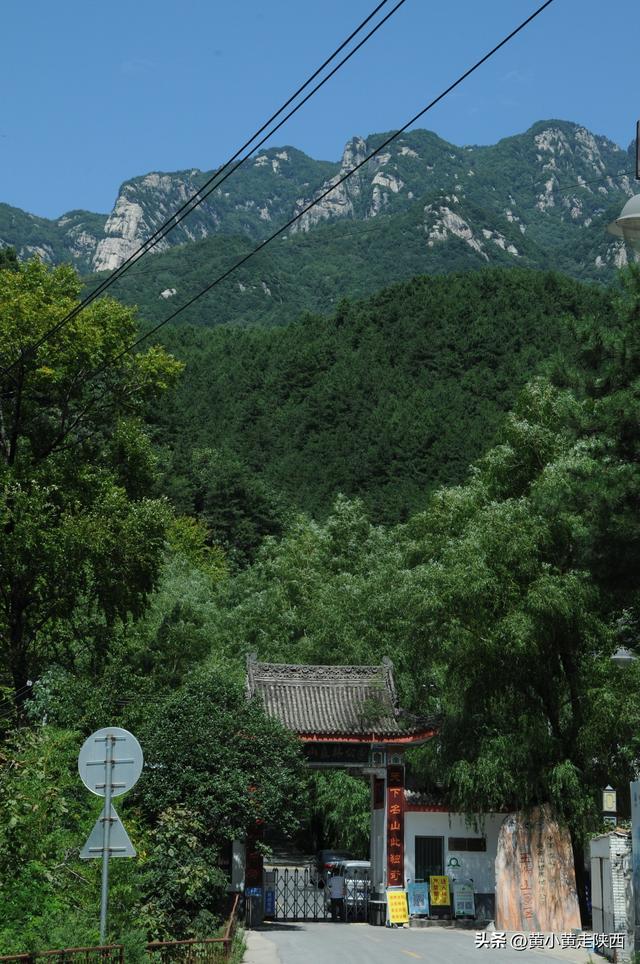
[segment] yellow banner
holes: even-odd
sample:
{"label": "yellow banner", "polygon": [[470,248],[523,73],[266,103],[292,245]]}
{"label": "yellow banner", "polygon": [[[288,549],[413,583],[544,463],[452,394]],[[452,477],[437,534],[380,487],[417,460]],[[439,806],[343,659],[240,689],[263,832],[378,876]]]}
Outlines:
{"label": "yellow banner", "polygon": [[450,905],[449,878],[446,876],[430,876],[430,903],[432,906],[437,905],[443,906]]}
{"label": "yellow banner", "polygon": [[408,923],[409,919],[408,909],[407,894],[406,890],[386,890],[388,910],[388,922],[392,924],[403,924]]}

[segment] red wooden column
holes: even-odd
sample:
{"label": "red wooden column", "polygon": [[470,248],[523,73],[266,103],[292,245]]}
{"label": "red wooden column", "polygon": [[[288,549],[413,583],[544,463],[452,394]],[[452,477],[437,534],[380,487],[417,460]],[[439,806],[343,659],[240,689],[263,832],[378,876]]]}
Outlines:
{"label": "red wooden column", "polygon": [[387,768],[387,818],[386,835],[387,857],[387,887],[404,887],[404,766],[394,765]]}
{"label": "red wooden column", "polygon": [[252,888],[257,887],[262,888],[263,884],[263,858],[262,853],[258,845],[264,841],[264,824],[262,820],[256,820],[254,826],[248,831],[246,839],[245,874],[245,888]]}

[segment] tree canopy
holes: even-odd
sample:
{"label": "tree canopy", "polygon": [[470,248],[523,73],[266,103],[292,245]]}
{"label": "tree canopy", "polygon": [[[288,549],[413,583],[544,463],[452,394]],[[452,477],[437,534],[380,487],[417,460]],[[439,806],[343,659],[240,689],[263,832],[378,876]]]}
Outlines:
{"label": "tree canopy", "polygon": [[3,536],[0,546],[0,672],[10,675],[17,693],[24,695],[27,680],[36,676],[51,658],[70,659],[74,651],[92,641],[94,655],[99,658],[103,627],[118,616],[141,612],[146,597],[156,584],[169,511],[163,500],[147,497],[153,483],[154,458],[139,419],[149,398],[171,385],[181,366],[159,347],[135,355],[125,351],[137,332],[133,311],[107,299],[96,301],[33,351],[32,346],[78,304],[79,282],[71,268],[48,269],[35,260],[15,270],[0,270],[0,357],[4,369],[0,389],[0,520]]}
{"label": "tree canopy", "polygon": [[[438,736],[411,756],[413,780],[444,793],[453,808],[472,813],[550,803],[570,828],[579,871],[586,836],[599,827],[597,792],[607,783],[623,789],[640,760],[640,661],[622,671],[609,658],[620,643],[637,652],[640,621],[640,435],[640,270],[628,270],[612,292],[596,292],[554,275],[486,272],[472,279],[418,280],[358,305],[344,303],[332,321],[307,320],[283,332],[173,333],[166,341],[181,348],[187,366],[177,408],[156,399],[178,377],[180,365],[161,347],[134,354],[124,350],[136,336],[134,314],[113,301],[98,302],[34,352],[28,348],[78,301],[74,273],[32,264],[0,271],[0,356],[11,369],[2,376],[0,443],[0,700],[30,691],[15,729],[6,702],[0,704],[0,877],[9,896],[0,930],[0,951],[92,940],[97,868],[81,868],[76,855],[96,815],[82,803],[73,764],[84,736],[107,721],[128,727],[141,738],[148,766],[125,811],[141,856],[114,877],[114,937],[133,919],[143,937],[211,936],[223,907],[225,848],[256,820],[271,820],[284,835],[313,830],[329,842],[362,851],[367,833],[368,788],[343,774],[305,779],[298,744],[243,694],[244,657],[299,663],[372,663],[392,657],[402,706],[412,714],[439,718]],[[47,774],[55,776],[56,788],[47,798],[54,822],[44,821],[40,794]],[[41,908],[27,929],[23,919],[32,905]],[[443,440],[430,443],[436,419]]]}
{"label": "tree canopy", "polygon": [[[489,269],[472,273],[414,278],[359,301],[342,300],[329,319],[310,314],[281,329],[222,327],[215,330],[180,328],[165,333],[167,348],[186,363],[188,373],[175,392],[153,407],[151,426],[154,438],[164,450],[163,484],[180,512],[202,511],[192,495],[201,491],[205,467],[219,495],[228,497],[225,511],[237,520],[231,527],[219,505],[214,516],[231,535],[238,524],[261,535],[278,532],[272,523],[274,498],[319,519],[326,515],[337,493],[363,500],[374,522],[395,523],[424,507],[429,492],[440,485],[462,483],[471,462],[483,454],[526,381],[541,370],[558,351],[571,356],[574,342],[571,324],[597,314],[605,325],[611,314],[610,292],[547,272]],[[215,461],[194,457],[196,450],[215,452]]]}

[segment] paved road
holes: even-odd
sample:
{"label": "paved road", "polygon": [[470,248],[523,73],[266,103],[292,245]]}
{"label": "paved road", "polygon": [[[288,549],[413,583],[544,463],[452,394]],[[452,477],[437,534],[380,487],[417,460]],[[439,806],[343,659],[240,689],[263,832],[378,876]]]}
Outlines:
{"label": "paved road", "polygon": [[423,961],[433,964],[551,964],[558,961],[567,964],[586,964],[591,960],[604,960],[581,949],[561,949],[559,945],[553,949],[532,949],[517,951],[510,948],[491,948],[483,949],[475,947],[475,931],[435,927],[419,929],[373,927],[366,924],[349,924],[325,922],[265,925],[259,932],[248,932],[248,950],[245,960],[248,964],[349,964],[408,964],[412,961]]}

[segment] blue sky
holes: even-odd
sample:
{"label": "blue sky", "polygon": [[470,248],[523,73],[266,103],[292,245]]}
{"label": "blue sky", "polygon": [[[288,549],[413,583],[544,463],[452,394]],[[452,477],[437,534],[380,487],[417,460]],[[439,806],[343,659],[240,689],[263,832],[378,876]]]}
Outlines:
{"label": "blue sky", "polygon": [[[223,162],[376,5],[372,0],[111,0],[3,1],[0,71],[0,201],[52,218],[77,207],[104,212],[111,210],[121,182],[152,170],[210,169]],[[490,143],[528,128],[536,120],[556,117],[576,121],[626,147],[634,136],[639,109],[637,56],[640,14],[638,0],[556,0],[532,25],[424,118],[421,124],[456,144]],[[274,139],[274,145],[292,144],[317,158],[338,159],[348,138],[399,127],[538,5],[534,0],[409,0],[363,49]]]}

